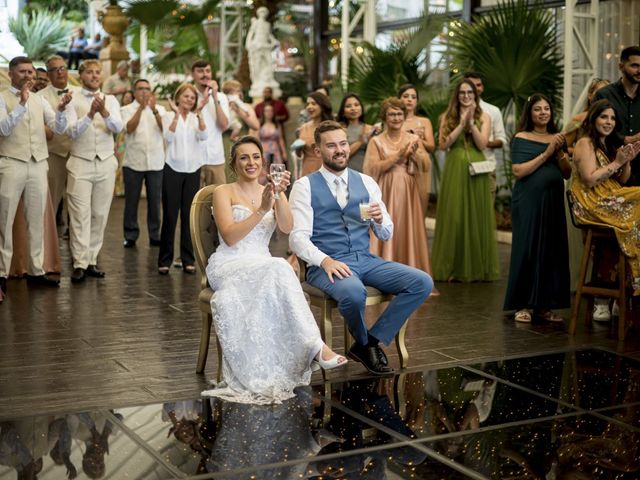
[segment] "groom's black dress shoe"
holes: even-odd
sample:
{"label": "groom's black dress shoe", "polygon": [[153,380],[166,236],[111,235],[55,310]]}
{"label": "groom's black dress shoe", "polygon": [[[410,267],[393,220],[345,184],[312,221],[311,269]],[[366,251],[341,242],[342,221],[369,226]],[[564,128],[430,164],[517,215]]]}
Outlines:
{"label": "groom's black dress shoe", "polygon": [[382,360],[387,361],[386,356],[379,346],[363,346],[358,344],[354,344],[349,351],[347,355],[350,358],[363,364],[366,369],[371,373],[378,375],[384,375],[391,374],[395,371],[383,363]]}

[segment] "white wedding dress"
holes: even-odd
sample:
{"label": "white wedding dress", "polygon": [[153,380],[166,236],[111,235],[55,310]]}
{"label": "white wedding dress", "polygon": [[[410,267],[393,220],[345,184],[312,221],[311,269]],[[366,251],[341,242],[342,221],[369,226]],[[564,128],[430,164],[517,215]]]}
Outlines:
{"label": "white wedding dress", "polygon": [[[323,345],[319,330],[305,298],[300,284],[293,270],[285,259],[272,257],[267,246],[276,226],[275,214],[271,209],[247,236],[232,246],[227,245],[220,236],[220,245],[210,258],[206,270],[207,277],[214,292],[211,303],[213,320],[223,353],[223,382],[212,389],[201,393],[206,396],[213,396],[237,402],[260,404],[278,403],[294,396],[293,389],[299,385],[309,385],[311,374],[310,364]],[[251,215],[252,211],[241,205],[232,205],[234,222],[239,222]]]}

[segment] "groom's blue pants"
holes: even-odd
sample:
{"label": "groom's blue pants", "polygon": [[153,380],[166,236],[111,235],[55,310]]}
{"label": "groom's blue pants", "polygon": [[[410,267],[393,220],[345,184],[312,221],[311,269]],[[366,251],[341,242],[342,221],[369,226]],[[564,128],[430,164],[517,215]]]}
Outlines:
{"label": "groom's blue pants", "polygon": [[[331,257],[348,265],[352,272],[352,276],[341,279],[334,277],[335,283],[331,283],[325,271],[320,267],[310,266],[307,272],[307,282],[323,291],[337,301],[338,308],[348,325],[350,331],[357,343],[365,346],[368,342],[368,333],[388,346],[408,318],[428,297],[433,287],[433,281],[429,275],[418,269],[394,262],[386,261],[367,252],[357,252]],[[370,330],[367,329],[365,318],[366,286],[374,287],[382,292],[396,295]]]}

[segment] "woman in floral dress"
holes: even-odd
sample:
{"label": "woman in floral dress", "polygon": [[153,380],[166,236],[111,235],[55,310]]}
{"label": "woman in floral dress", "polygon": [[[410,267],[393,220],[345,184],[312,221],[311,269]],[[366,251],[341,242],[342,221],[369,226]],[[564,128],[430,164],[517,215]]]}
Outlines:
{"label": "woman in floral dress", "polygon": [[574,170],[571,188],[574,198],[574,214],[581,223],[613,228],[622,251],[628,260],[634,280],[633,284],[634,296],[640,295],[640,187],[623,187],[631,175],[630,161],[640,153],[640,142],[620,146],[613,134],[616,124],[616,117],[613,105],[607,100],[599,100],[592,105],[588,112],[584,125],[585,136],[577,142],[574,152]]}

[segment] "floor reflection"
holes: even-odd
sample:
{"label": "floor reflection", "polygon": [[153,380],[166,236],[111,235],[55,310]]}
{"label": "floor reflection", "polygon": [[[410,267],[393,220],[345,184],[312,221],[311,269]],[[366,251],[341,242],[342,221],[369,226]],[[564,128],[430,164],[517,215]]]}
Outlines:
{"label": "floor reflection", "polygon": [[588,349],[423,371],[403,372],[386,378],[359,378],[300,388],[295,397],[276,405],[260,406],[234,403],[208,397],[109,410],[12,419],[0,422],[0,480],[45,480],[98,478],[159,480],[177,478],[198,479],[217,478],[238,480],[277,479],[456,479],[471,478],[519,479],[640,479],[640,362],[602,350]]}

